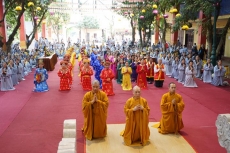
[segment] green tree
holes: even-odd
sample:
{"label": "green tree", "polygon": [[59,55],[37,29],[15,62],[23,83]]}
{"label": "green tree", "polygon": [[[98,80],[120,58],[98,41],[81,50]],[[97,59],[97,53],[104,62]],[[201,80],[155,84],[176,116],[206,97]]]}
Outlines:
{"label": "green tree", "polygon": [[[165,0],[157,0],[159,1],[151,0],[144,0],[144,2],[137,2],[137,3],[125,1],[123,3],[125,6],[120,9],[116,10],[116,8],[114,8],[117,13],[127,18],[130,22],[132,29],[132,41],[135,41],[135,31],[136,25],[139,32],[141,47],[145,47],[150,40],[152,31],[154,28],[158,28],[160,32],[161,40],[162,44],[166,42],[165,38],[167,29],[171,26],[167,23],[167,15],[165,15],[166,12],[170,10],[170,8],[176,4],[177,0],[173,1]],[[133,24],[137,22],[138,23],[137,25]]]}
{"label": "green tree", "polygon": [[82,20],[79,21],[76,27],[80,29],[99,29],[99,25],[98,20],[91,16],[84,16]]}
{"label": "green tree", "polygon": [[[45,16],[46,13],[48,9],[48,4],[49,6],[50,2],[49,0],[40,0],[42,1],[34,0],[5,0],[5,10],[4,15],[2,19],[0,19],[0,23],[4,21],[5,18],[6,20],[7,30],[8,40],[7,43],[6,41],[7,51],[10,51],[12,42],[14,41],[15,37],[17,37],[18,33],[18,30],[21,24],[20,20],[23,14],[28,14],[28,16],[31,20],[33,24],[33,31],[28,35],[27,40],[28,38],[27,45],[28,48],[34,38],[36,32],[38,27],[39,27],[42,20]],[[36,18],[41,20],[37,23],[36,19]]]}
{"label": "green tree", "polygon": [[[201,20],[198,21],[199,25],[202,26],[203,30],[203,34],[207,36],[206,37],[208,44],[208,56],[210,57],[212,49],[213,39],[213,25],[212,16],[213,18],[214,7],[218,8],[217,9],[217,18],[218,20],[220,10],[221,8],[221,2],[216,4],[210,3],[213,1],[209,0],[195,0],[197,1],[184,0],[184,4],[185,4],[181,10],[180,9],[181,16],[177,18],[176,17],[176,22],[173,28],[175,30],[177,30],[181,28],[181,26],[185,24],[191,27],[192,23],[190,22],[195,22],[196,19],[197,21],[198,12],[202,10],[205,16],[205,19]],[[222,32],[221,39],[221,40],[217,46],[216,53],[217,54],[219,54],[220,50],[223,45],[224,41],[226,37],[227,32],[230,26],[230,18],[228,18],[228,20]]]}

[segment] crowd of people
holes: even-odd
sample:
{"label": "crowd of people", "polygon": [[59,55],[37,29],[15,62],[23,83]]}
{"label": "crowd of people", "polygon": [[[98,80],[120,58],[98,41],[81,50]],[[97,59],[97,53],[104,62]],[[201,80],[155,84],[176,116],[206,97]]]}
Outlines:
{"label": "crowd of people", "polygon": [[[149,113],[150,109],[147,100],[141,97],[141,90],[145,90],[154,83],[157,88],[161,88],[167,76],[173,78],[186,87],[197,87],[196,78],[202,79],[204,83],[210,83],[216,86],[223,86],[223,78],[226,71],[220,60],[214,68],[210,59],[204,60],[200,59],[200,56],[184,49],[179,52],[164,51],[160,46],[154,49],[150,48],[139,49],[124,41],[120,44],[116,45],[112,39],[108,39],[105,45],[98,46],[92,45],[90,47],[79,43],[77,49],[69,43],[63,54],[59,54],[55,51],[52,52],[58,54],[59,58],[62,57],[60,63],[61,67],[56,74],[60,79],[60,91],[71,90],[71,86],[73,85],[74,75],[73,71],[78,58],[80,83],[83,89],[88,91],[83,98],[82,106],[84,117],[84,125],[82,130],[85,136],[89,140],[107,136],[107,128],[106,124],[107,114],[107,109],[109,105],[109,101],[108,96],[114,96],[113,85],[115,79],[116,83],[120,84],[122,90],[133,90],[133,97],[127,100],[124,107],[124,111],[126,116],[126,122],[125,129],[121,133],[127,146],[136,143],[143,145],[148,143],[150,132],[148,125],[149,123]],[[44,67],[44,62],[38,59],[43,56],[47,56],[47,48],[50,48],[50,44],[45,40],[41,39],[41,41],[35,50],[28,51],[24,50],[20,50],[18,46],[14,46],[11,52],[7,54],[1,50],[1,67],[0,71],[1,79],[1,91],[15,90],[15,86],[21,81],[35,68],[34,75],[34,92],[45,92],[50,90],[47,83],[48,75],[47,71]],[[161,134],[173,133],[178,133],[184,127],[182,119],[182,114],[184,107],[184,103],[181,96],[175,92],[176,84],[172,81],[169,85],[169,92],[163,95],[160,103],[162,115],[160,123],[156,126]],[[94,74],[95,80],[91,84],[91,78]]]}

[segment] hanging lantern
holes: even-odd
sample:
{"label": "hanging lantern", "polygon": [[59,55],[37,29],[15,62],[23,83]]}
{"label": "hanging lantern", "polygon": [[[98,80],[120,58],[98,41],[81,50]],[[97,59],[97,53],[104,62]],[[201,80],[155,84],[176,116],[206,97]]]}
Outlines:
{"label": "hanging lantern", "polygon": [[152,13],[154,14],[158,14],[158,10],[156,9],[154,9]]}
{"label": "hanging lantern", "polygon": [[54,12],[50,12],[50,15],[54,15],[55,13]]}
{"label": "hanging lantern", "polygon": [[41,11],[41,7],[37,7],[36,9],[37,11]]}
{"label": "hanging lantern", "polygon": [[132,13],[129,15],[132,17],[135,15]]}
{"label": "hanging lantern", "polygon": [[173,13],[177,13],[179,11],[175,8],[172,9],[168,12]]}
{"label": "hanging lantern", "polygon": [[144,19],[144,16],[140,16],[140,19]]}
{"label": "hanging lantern", "polygon": [[164,18],[168,18],[168,15],[166,14],[163,15]]}
{"label": "hanging lantern", "polygon": [[22,7],[20,6],[16,6],[15,10],[17,11],[21,11],[22,9]]}
{"label": "hanging lantern", "polygon": [[147,11],[144,9],[143,8],[142,13],[145,13]]}
{"label": "hanging lantern", "polygon": [[34,3],[33,2],[29,2],[27,5],[29,6],[27,7],[34,6]]}
{"label": "hanging lantern", "polygon": [[177,16],[175,17],[180,17],[182,15],[179,13],[175,15]]}
{"label": "hanging lantern", "polygon": [[39,18],[36,16],[33,18],[36,20]]}
{"label": "hanging lantern", "polygon": [[177,13],[179,11],[175,8],[171,11],[173,11],[173,13]]}
{"label": "hanging lantern", "polygon": [[157,5],[155,4],[151,7],[153,7],[153,9],[157,9]]}
{"label": "hanging lantern", "polygon": [[182,28],[182,30],[188,30],[189,29],[188,25],[183,25]]}

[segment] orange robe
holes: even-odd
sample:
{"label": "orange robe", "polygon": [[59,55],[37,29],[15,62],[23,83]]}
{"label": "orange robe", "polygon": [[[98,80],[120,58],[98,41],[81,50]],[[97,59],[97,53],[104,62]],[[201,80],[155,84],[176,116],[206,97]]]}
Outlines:
{"label": "orange robe", "polygon": [[92,90],[91,79],[92,74],[93,76],[93,71],[90,66],[89,68],[82,67],[81,71],[82,85],[83,90]]}
{"label": "orange robe", "polygon": [[[102,81],[102,90],[109,96],[115,95],[113,91],[113,83],[112,81],[114,77],[114,73],[112,69],[108,68],[109,69],[105,68],[101,71],[100,77]],[[109,77],[109,81],[107,80]]]}
{"label": "orange robe", "polygon": [[83,132],[85,136],[88,140],[92,140],[94,138],[101,138],[106,136],[107,134],[107,127],[106,123],[107,115],[107,111],[109,103],[109,101],[107,95],[102,91],[98,91],[98,93],[96,94],[98,101],[93,104],[92,104],[89,102],[93,100],[94,95],[92,91],[90,91],[86,93],[83,98],[82,107],[84,118],[84,126],[82,129]]}
{"label": "orange robe", "polygon": [[[139,143],[142,145],[146,145],[149,139],[150,133],[149,126],[148,128],[149,120],[149,115],[150,109],[148,105],[146,100],[144,98],[140,97],[141,98],[137,99],[132,98],[128,99],[125,105],[124,110],[124,111],[126,115],[126,121],[125,130],[120,134],[123,136],[125,144],[128,145],[134,144],[135,143]],[[133,108],[139,104],[141,105],[145,108],[142,110],[133,111]]]}
{"label": "orange robe", "polygon": [[[160,121],[160,124],[158,128],[159,133],[165,134],[168,133],[176,133],[184,127],[182,119],[182,112],[184,109],[184,103],[182,98],[181,95],[177,94],[172,94],[172,95],[168,92],[162,96],[160,107],[161,107],[162,117]],[[176,105],[173,105],[172,102],[174,98],[176,101]]]}
{"label": "orange robe", "polygon": [[152,63],[148,62],[147,65],[148,70],[147,73],[147,77],[150,78],[154,78],[154,63]]}
{"label": "orange robe", "polygon": [[63,91],[64,90],[70,90],[71,88],[70,84],[71,86],[71,71],[68,69],[65,71],[61,69],[58,71],[58,75],[60,78],[60,86],[59,90]]}
{"label": "orange robe", "polygon": [[[163,72],[164,68],[164,66],[162,63],[161,65],[157,64],[156,66],[155,64],[154,72],[155,70],[154,80],[161,81],[163,81],[165,79],[165,75],[164,70]],[[163,70],[160,70],[160,66],[161,67]]]}
{"label": "orange robe", "polygon": [[141,64],[137,66],[137,70],[136,70],[138,74],[137,81],[137,85],[142,89],[147,89],[147,79],[146,81],[147,66],[145,65],[141,65]]}

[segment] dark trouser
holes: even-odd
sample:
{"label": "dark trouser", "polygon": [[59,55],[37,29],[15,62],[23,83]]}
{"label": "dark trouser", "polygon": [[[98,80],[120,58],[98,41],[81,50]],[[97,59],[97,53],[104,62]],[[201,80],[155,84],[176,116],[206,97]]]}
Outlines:
{"label": "dark trouser", "polygon": [[163,86],[163,82],[165,81],[162,80],[155,80],[155,84],[153,84],[157,87],[162,87]]}
{"label": "dark trouser", "polygon": [[150,84],[152,84],[154,82],[154,78],[147,78],[147,82]]}

